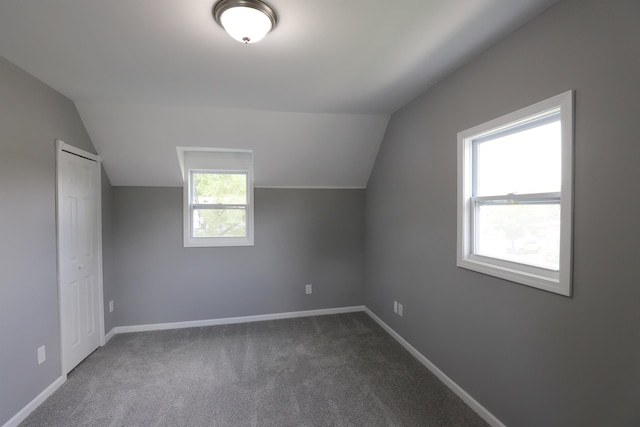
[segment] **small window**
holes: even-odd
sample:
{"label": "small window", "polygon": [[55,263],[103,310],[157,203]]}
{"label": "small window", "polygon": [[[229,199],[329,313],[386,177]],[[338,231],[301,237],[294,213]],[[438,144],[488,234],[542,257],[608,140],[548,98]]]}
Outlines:
{"label": "small window", "polygon": [[248,204],[247,193],[247,173],[239,172],[232,172],[226,173],[218,171],[191,171],[191,193],[190,208],[192,220],[191,238],[208,238],[247,237],[247,210]]}
{"label": "small window", "polygon": [[227,150],[217,150],[191,151],[179,148],[178,152],[185,179],[184,246],[246,246],[253,245],[253,216],[252,157],[250,152],[238,152]]}
{"label": "small window", "polygon": [[458,133],[459,188],[458,215],[458,266],[505,279],[569,296],[571,292],[572,170],[573,124],[573,92],[570,91],[503,117]]}

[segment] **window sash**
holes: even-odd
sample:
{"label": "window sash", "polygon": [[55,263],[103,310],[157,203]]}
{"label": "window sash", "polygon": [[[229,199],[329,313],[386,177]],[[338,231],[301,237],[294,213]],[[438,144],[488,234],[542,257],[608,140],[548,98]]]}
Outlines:
{"label": "window sash", "polygon": [[[468,141],[471,147],[471,189],[473,197],[478,194],[479,172],[479,147],[483,144],[508,136],[517,134],[549,124],[562,121],[560,107],[555,107],[551,109],[540,113],[531,117],[526,118],[472,137]],[[559,144],[562,145],[562,139]]]}
{"label": "window sash", "polygon": [[[182,232],[184,248],[209,247],[229,247],[254,246],[254,197],[253,174],[253,152],[249,150],[226,149],[221,148],[185,147],[176,147],[178,158],[183,179],[183,219]],[[213,205],[217,204],[244,205],[242,210],[227,210],[228,215],[235,217],[245,215],[246,236],[208,237],[201,235],[200,230],[196,233],[201,237],[193,237],[194,210],[202,207],[206,210],[200,212],[210,216],[211,212],[206,209],[218,207],[201,205]],[[221,197],[211,194],[211,198],[193,200],[194,179],[191,172],[212,173],[245,174],[246,178],[246,193],[243,198]]]}
{"label": "window sash", "polygon": [[[192,239],[232,239],[243,238],[247,237],[247,218],[248,210],[246,205],[208,205],[192,205],[191,210],[191,219],[190,217],[191,227],[190,233]],[[195,231],[197,227],[193,219],[196,211],[206,211],[204,210],[217,211],[222,211],[237,210],[245,212],[245,223],[244,221],[245,232],[244,236],[196,236]]]}
{"label": "window sash", "polygon": [[[189,234],[190,238],[194,241],[205,241],[218,240],[231,241],[241,239],[247,239],[250,232],[249,216],[250,194],[250,171],[242,170],[225,170],[203,169],[191,169],[189,172],[189,223],[190,227]],[[224,175],[245,175],[245,192],[246,202],[241,204],[217,204],[195,203],[195,180],[193,176],[197,174]],[[195,210],[245,210],[245,224],[246,234],[243,236],[217,236],[213,237],[205,236],[195,236],[196,225],[193,220]]]}
{"label": "window sash", "polygon": [[533,205],[540,204],[561,206],[561,192],[554,192],[552,193],[513,194],[494,196],[470,197],[470,203],[471,207],[470,214],[470,256],[477,257],[487,260],[498,261],[507,265],[517,265],[521,268],[526,267],[531,269],[531,272],[536,272],[540,269],[555,273],[548,277],[556,277],[558,270],[532,264],[518,262],[479,254],[478,252],[479,238],[479,229],[478,222],[480,218],[479,212],[480,206],[521,205]]}
{"label": "window sash", "polygon": [[[573,155],[574,91],[569,91],[473,127],[458,133],[458,196],[457,265],[463,268],[567,296],[571,296],[572,261],[573,179]],[[542,124],[542,120],[556,121],[558,112],[560,119],[561,143],[561,179],[560,192],[551,193],[515,194],[483,194],[481,198],[475,190],[476,169],[474,152],[479,144],[515,131],[523,130],[527,123]],[[478,220],[478,206],[508,206],[508,204],[525,204],[532,205],[546,203],[560,207],[559,254],[559,270],[557,271],[481,255],[474,253],[473,242],[477,238],[473,226]]]}
{"label": "window sash", "polygon": [[[237,205],[248,205],[249,191],[249,171],[227,170],[213,170],[193,169],[189,171],[189,205],[192,206],[198,205],[201,206],[205,206],[209,205],[212,206],[215,204],[209,204],[195,203],[196,198],[195,189],[195,184],[194,175],[198,174],[219,175],[245,175],[245,203]],[[219,205],[227,205],[227,204],[221,204]],[[228,204],[229,206],[234,204]]]}
{"label": "window sash", "polygon": [[[247,219],[248,211],[247,206],[243,205],[194,205],[191,210],[191,219],[190,217],[191,225],[191,238],[200,240],[205,239],[232,239],[247,238],[248,229],[247,228]],[[244,211],[244,220],[243,224],[244,228],[244,234],[235,236],[233,235],[198,236],[196,234],[197,225],[194,220],[194,218],[196,211],[217,211],[221,212],[230,211],[235,211]]]}

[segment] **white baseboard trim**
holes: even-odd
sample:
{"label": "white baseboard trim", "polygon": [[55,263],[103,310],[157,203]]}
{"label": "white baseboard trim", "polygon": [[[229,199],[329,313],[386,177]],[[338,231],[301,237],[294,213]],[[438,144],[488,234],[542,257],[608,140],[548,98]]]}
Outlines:
{"label": "white baseboard trim", "polygon": [[105,346],[109,341],[109,340],[114,337],[116,333],[115,329],[117,328],[112,328],[105,336]]}
{"label": "white baseboard trim", "polygon": [[21,410],[4,424],[3,427],[16,427],[23,421],[39,406],[61,386],[68,380],[66,374],[59,377],[35,398],[30,402]]}
{"label": "white baseboard trim", "polygon": [[351,306],[349,307],[344,307],[293,312],[277,313],[271,314],[247,316],[189,321],[140,325],[114,327],[108,335],[125,333],[151,331],[186,328],[221,325],[265,321],[301,317],[305,317],[345,313],[358,312],[366,310],[364,306]]}
{"label": "white baseboard trim", "polygon": [[[350,306],[337,308],[301,311],[237,317],[165,323],[114,327],[110,332],[105,335],[105,345],[115,334],[185,328],[243,323],[292,318],[358,312],[365,312],[419,361],[435,375],[490,425],[496,427],[507,427],[436,366],[370,310],[364,306]],[[32,412],[59,388],[66,380],[68,376],[64,375],[57,379],[19,412],[1,427],[17,427]]]}
{"label": "white baseboard trim", "polygon": [[461,387],[450,378],[434,364],[404,339],[394,330],[378,317],[369,309],[365,307],[364,311],[419,361],[435,375],[482,418],[493,427],[506,427],[503,423],[478,402]]}

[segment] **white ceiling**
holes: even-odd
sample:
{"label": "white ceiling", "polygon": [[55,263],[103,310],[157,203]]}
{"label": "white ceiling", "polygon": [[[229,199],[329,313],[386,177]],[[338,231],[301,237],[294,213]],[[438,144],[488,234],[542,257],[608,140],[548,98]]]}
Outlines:
{"label": "white ceiling", "polygon": [[451,72],[558,0],[269,0],[281,19],[276,29],[258,44],[243,45],[228,37],[210,15],[214,0],[1,0],[0,5],[0,54],[74,101],[113,185],[177,186],[182,184],[175,146],[199,146],[254,149],[256,185],[291,187],[365,187],[390,114]]}

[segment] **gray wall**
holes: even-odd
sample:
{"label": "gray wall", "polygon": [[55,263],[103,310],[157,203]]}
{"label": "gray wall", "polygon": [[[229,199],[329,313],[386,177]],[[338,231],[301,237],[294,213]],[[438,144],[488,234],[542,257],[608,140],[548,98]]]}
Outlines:
{"label": "gray wall", "polygon": [[[0,201],[0,336],[0,425],[6,422],[61,375],[60,358],[56,260],[55,184],[55,138],[91,152],[95,152],[74,105],[71,101],[0,57]],[[36,348],[46,345],[47,361],[38,367]],[[107,204],[105,216],[109,217]],[[108,290],[111,283],[104,283]]]}
{"label": "gray wall", "polygon": [[[640,271],[638,267],[640,155],[637,118],[640,111],[640,1],[564,0],[395,113],[392,117],[366,192],[366,305],[508,426],[640,426]],[[457,132],[570,89],[576,89],[575,148],[574,297],[568,298],[456,268],[456,136]],[[393,299],[405,304],[404,318],[393,315]]]}
{"label": "gray wall", "polygon": [[[132,187],[114,187],[115,263],[117,325],[135,325],[243,316],[357,305],[363,304],[364,264],[364,190],[321,190],[255,189],[255,247],[184,248],[182,244],[182,188]],[[305,295],[303,286],[308,283],[313,284],[313,295]]]}
{"label": "gray wall", "polygon": [[115,311],[110,313],[108,304],[110,300],[114,300],[116,291],[115,282],[115,273],[116,267],[114,261],[114,251],[113,253],[114,239],[113,206],[114,206],[113,193],[113,188],[105,171],[102,168],[102,187],[101,191],[102,197],[102,233],[103,265],[103,287],[105,332],[107,333],[112,330],[115,325],[116,315]]}

